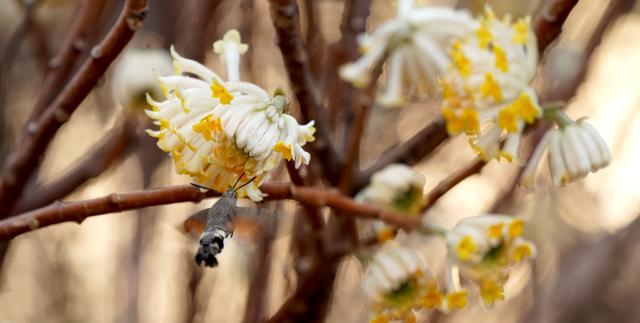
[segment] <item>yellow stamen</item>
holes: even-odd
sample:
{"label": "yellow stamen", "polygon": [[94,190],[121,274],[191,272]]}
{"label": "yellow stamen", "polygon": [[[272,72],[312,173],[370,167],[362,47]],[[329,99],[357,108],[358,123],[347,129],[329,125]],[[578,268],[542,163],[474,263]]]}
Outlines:
{"label": "yellow stamen", "polygon": [[176,75],[180,75],[182,72],[182,70],[177,61],[178,60],[173,60],[173,66],[174,72]]}
{"label": "yellow stamen", "polygon": [[438,289],[437,282],[432,280],[427,285],[427,290],[422,303],[424,307],[429,308],[435,308],[439,307],[442,303],[443,297],[442,293]]}
{"label": "yellow stamen", "polygon": [[177,98],[179,99],[180,103],[184,113],[188,113],[190,111],[186,104],[186,100],[181,90],[180,89],[176,89],[175,93]]}
{"label": "yellow stamen", "polygon": [[503,225],[502,223],[498,223],[500,224],[493,225],[489,227],[488,232],[488,237],[492,239],[500,239],[502,236]]}
{"label": "yellow stamen", "polygon": [[522,235],[524,231],[524,227],[525,223],[523,220],[519,219],[515,219],[509,224],[508,229],[508,236],[511,238],[515,238]]}
{"label": "yellow stamen", "polygon": [[213,119],[212,115],[209,115],[201,120],[199,123],[195,124],[192,128],[194,132],[202,134],[205,139],[209,141],[213,140],[213,134],[222,131],[221,123],[219,118]]}
{"label": "yellow stamen", "polygon": [[389,318],[382,314],[379,314],[375,316],[370,320],[370,323],[389,323]]}
{"label": "yellow stamen", "polygon": [[484,302],[488,306],[492,306],[496,301],[500,300],[504,300],[504,295],[503,286],[496,281],[492,279],[483,279],[480,283],[480,294]]}
{"label": "yellow stamen", "polygon": [[377,232],[377,238],[379,242],[383,242],[388,241],[394,238],[396,234],[396,233],[393,229],[389,228],[383,228]]}
{"label": "yellow stamen", "polygon": [[491,73],[487,72],[485,75],[484,82],[480,86],[480,90],[481,94],[485,97],[491,97],[495,103],[503,100],[503,98],[500,86],[496,81]]}
{"label": "yellow stamen", "polygon": [[533,256],[533,250],[530,244],[525,243],[516,247],[513,253],[513,258],[515,262],[520,262],[527,258],[529,258]]}
{"label": "yellow stamen", "polygon": [[410,311],[406,313],[403,321],[405,322],[403,323],[416,323],[417,321],[417,319],[414,313]]}
{"label": "yellow stamen", "polygon": [[471,63],[469,59],[465,56],[462,50],[462,46],[460,42],[455,42],[453,46],[453,50],[451,54],[453,62],[458,70],[462,76],[468,76],[471,71]]}
{"label": "yellow stamen", "polygon": [[514,34],[512,38],[512,40],[514,43],[526,45],[528,42],[530,25],[529,23],[529,19],[520,18],[513,26]]}
{"label": "yellow stamen", "polygon": [[442,108],[441,112],[445,120],[447,132],[451,135],[459,134],[464,128],[463,122],[460,119],[451,108],[447,107]]}
{"label": "yellow stamen", "polygon": [[534,122],[541,114],[541,110],[534,104],[532,100],[527,93],[521,92],[518,98],[511,104],[517,112],[520,118],[521,118],[530,124]]}
{"label": "yellow stamen", "polygon": [[457,93],[452,83],[444,81],[440,81],[439,83],[441,88],[441,92],[443,97],[443,99],[447,100],[448,99],[452,99],[457,97]]}
{"label": "yellow stamen", "polygon": [[517,112],[513,105],[511,105],[502,109],[498,114],[498,126],[503,129],[507,130],[508,132],[515,133],[518,131],[517,122]]}
{"label": "yellow stamen", "polygon": [[465,307],[468,303],[467,296],[469,291],[465,290],[461,290],[459,291],[451,292],[446,295],[447,304],[450,309],[461,309]]}
{"label": "yellow stamen", "polygon": [[503,48],[496,44],[493,47],[493,49],[495,57],[495,63],[497,68],[503,72],[507,72],[508,70],[508,63],[506,53]]}
{"label": "yellow stamen", "polygon": [[480,49],[481,48],[487,48],[490,43],[491,43],[493,38],[492,35],[491,31],[489,29],[487,24],[483,23],[481,25],[475,32],[478,39]]}
{"label": "yellow stamen", "polygon": [[281,153],[283,158],[287,160],[291,160],[292,158],[291,145],[287,144],[282,141],[278,141],[274,146],[273,148],[275,152],[277,152]]}
{"label": "yellow stamen", "polygon": [[470,236],[466,236],[461,239],[456,248],[456,252],[458,256],[461,260],[468,260],[471,256],[477,249],[477,247],[473,240]]}
{"label": "yellow stamen", "polygon": [[217,98],[219,99],[220,103],[224,105],[228,105],[233,99],[234,98],[232,94],[218,81],[214,79],[211,84],[210,88],[212,92],[212,97]]}
{"label": "yellow stamen", "polygon": [[474,135],[478,133],[480,129],[480,125],[478,113],[477,109],[469,108],[465,108],[462,112],[460,119],[462,123],[463,127],[465,133],[469,135]]}

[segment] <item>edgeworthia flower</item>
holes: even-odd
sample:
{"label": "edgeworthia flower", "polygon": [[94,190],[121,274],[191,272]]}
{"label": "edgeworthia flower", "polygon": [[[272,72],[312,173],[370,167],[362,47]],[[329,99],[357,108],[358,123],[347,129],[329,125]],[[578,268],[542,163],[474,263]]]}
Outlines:
{"label": "edgeworthia flower", "polygon": [[[423,189],[425,182],[425,177],[408,166],[403,164],[392,164],[373,174],[370,184],[356,195],[356,199],[360,202],[371,204],[375,206],[405,214],[418,216],[424,204]],[[387,225],[380,221],[374,221],[373,223],[378,239],[381,241],[389,240],[395,236],[397,229]]]}
{"label": "edgeworthia flower", "polygon": [[236,30],[231,30],[224,35],[223,39],[214,43],[214,52],[219,54],[226,67],[227,81],[198,62],[184,58],[171,49],[174,60],[175,76],[157,76],[157,81],[163,90],[166,100],[159,102],[147,97],[151,110],[147,110],[147,114],[159,126],[159,130],[147,130],[148,134],[158,139],[158,147],[172,155],[178,173],[190,175],[196,182],[216,190],[224,192],[242,176],[246,181],[255,177],[254,181],[238,192],[240,196],[248,195],[254,202],[263,199],[259,186],[281,159],[294,160],[296,167],[309,163],[310,155],[301,147],[307,142],[315,140],[313,122],[300,126],[295,119],[287,113],[289,100],[278,90],[271,96],[257,85],[239,80],[240,74],[239,67],[240,57],[248,48],[246,44],[241,43],[240,36]]}
{"label": "edgeworthia flower", "polygon": [[[519,19],[513,24],[509,17],[499,20],[488,7],[484,16],[478,18],[476,28],[467,34],[453,41],[448,55],[453,63],[449,71],[441,79],[441,90],[443,98],[441,111],[446,122],[447,131],[451,134],[463,132],[470,137],[470,142],[480,156],[486,160],[503,157],[509,160],[516,160],[521,134],[525,125],[534,122],[543,115],[536,95],[530,84],[535,74],[538,58],[536,39],[530,25],[530,17]],[[500,142],[505,134],[507,139],[501,149]]]}
{"label": "edgeworthia flower", "polygon": [[448,258],[451,266],[459,268],[460,274],[477,284],[480,291],[480,295],[486,306],[490,307],[497,301],[504,299],[504,285],[509,276],[509,267],[524,260],[535,256],[537,250],[533,244],[522,237],[525,223],[521,218],[490,214],[462,219],[446,236],[448,248]]}
{"label": "edgeworthia flower", "polygon": [[439,290],[437,281],[418,252],[404,247],[387,245],[374,256],[363,277],[363,293],[372,312],[371,322],[383,323],[395,320],[401,320],[405,322],[415,322],[414,311],[426,308],[430,309],[437,308],[442,304],[443,297]]}
{"label": "edgeworthia flower", "polygon": [[170,55],[166,50],[154,49],[145,49],[131,48],[126,51],[117,63],[112,77],[111,84],[112,95],[115,101],[127,110],[141,110],[147,107],[145,96],[148,92],[154,98],[158,99],[162,97],[162,92],[154,77],[153,71],[164,75],[172,72],[172,61]]}
{"label": "edgeworthia flower", "polygon": [[341,77],[357,87],[366,87],[372,80],[372,71],[386,59],[386,65],[387,83],[385,89],[376,97],[383,106],[397,106],[402,105],[408,92],[416,87],[435,88],[438,74],[445,72],[450,63],[446,50],[452,38],[461,37],[472,30],[474,23],[470,15],[466,12],[453,10],[449,8],[425,7],[415,7],[412,0],[399,0],[397,16],[393,19],[382,24],[373,33],[361,35],[358,39],[362,56],[356,61],[341,67],[339,71]]}
{"label": "edgeworthia flower", "polygon": [[611,154],[605,141],[594,127],[583,119],[575,121],[565,119],[559,129],[553,129],[547,132],[534,151],[523,173],[522,181],[524,185],[529,186],[533,184],[536,172],[544,153],[548,149],[548,163],[554,185],[563,185],[584,177],[590,172],[595,172],[607,166],[611,160]]}

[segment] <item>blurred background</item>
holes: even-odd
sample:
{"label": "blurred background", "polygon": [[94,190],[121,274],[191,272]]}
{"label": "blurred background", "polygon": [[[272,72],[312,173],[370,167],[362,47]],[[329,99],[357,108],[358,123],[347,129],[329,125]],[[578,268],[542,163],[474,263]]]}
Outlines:
{"label": "blurred background", "polygon": [[[427,214],[435,221],[451,227],[460,219],[493,209],[496,204],[502,212],[530,217],[528,236],[538,244],[539,254],[533,264],[516,267],[506,287],[506,300],[487,311],[473,297],[469,307],[449,315],[422,315],[421,322],[640,322],[640,281],[640,227],[629,224],[640,214],[640,149],[640,14],[634,1],[580,0],[571,14],[557,43],[547,52],[535,84],[549,98],[571,97],[574,80],[586,75],[566,109],[573,118],[587,116],[609,144],[614,160],[608,168],[561,189],[552,186],[544,171],[534,190],[513,186],[517,166],[494,162],[450,191]],[[197,268],[192,260],[197,240],[183,232],[181,222],[194,211],[211,206],[211,199],[198,204],[183,203],[89,218],[80,225],[68,222],[25,234],[13,240],[0,270],[0,322],[251,322],[251,292],[262,288],[262,315],[272,316],[295,287],[291,240],[296,205],[292,203],[266,203],[278,213],[273,230],[240,232],[228,242],[216,270]],[[63,199],[78,200],[150,187],[189,183],[189,178],[174,174],[172,162],[142,130],[148,126],[138,103],[120,105],[111,84],[118,60],[56,136],[35,179],[27,187],[27,196],[21,205],[37,205],[49,185],[66,174],[86,173],[95,175]],[[183,56],[198,59],[216,71],[224,67],[209,48],[229,28],[236,28],[251,47],[242,64],[243,77],[270,91],[281,85],[291,95],[266,0],[188,1],[152,0],[144,26],[121,57],[141,48],[167,49],[172,43]],[[0,6],[0,161],[6,157],[7,148],[13,147],[36,101],[49,60],[56,54],[83,0],[3,0]],[[363,167],[372,163],[387,148],[406,139],[437,117],[437,110],[424,107],[435,102],[422,102],[400,109],[377,109],[372,112],[361,150]],[[369,319],[360,288],[361,267],[355,258],[346,257],[340,265],[327,322],[365,322]],[[452,138],[415,168],[427,177],[425,193],[475,157],[464,138]],[[299,1],[302,11],[313,13],[324,45],[340,40],[340,21],[345,2],[336,0]],[[457,1],[422,1],[426,3],[466,8],[477,13],[489,2],[498,15],[534,15],[546,1],[477,0]],[[76,46],[91,46],[106,33],[122,7],[122,1],[95,1],[103,6],[87,43]],[[421,247],[435,273],[443,266],[444,245],[441,241],[417,237],[412,242]],[[367,30],[390,18],[395,13],[393,1],[374,0]],[[88,151],[107,146],[100,160],[83,163]],[[625,9],[617,19],[606,16],[611,4],[623,2]],[[272,177],[289,180],[281,168]],[[303,27],[310,20],[303,14]],[[312,65],[323,68],[319,60]]]}

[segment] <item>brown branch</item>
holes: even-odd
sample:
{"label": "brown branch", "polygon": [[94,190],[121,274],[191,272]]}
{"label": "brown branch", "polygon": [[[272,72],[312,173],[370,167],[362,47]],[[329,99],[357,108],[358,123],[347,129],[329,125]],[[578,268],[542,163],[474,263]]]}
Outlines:
{"label": "brown branch", "polygon": [[99,17],[104,5],[105,0],[85,0],[82,5],[58,53],[49,63],[49,70],[44,80],[39,96],[28,120],[37,120],[47,106],[54,100],[65,84],[65,82],[69,77],[76,62],[81,53],[86,49],[90,31]]}
{"label": "brown branch", "polygon": [[97,143],[95,148],[85,154],[83,158],[76,163],[76,165],[52,182],[42,187],[34,187],[25,189],[26,194],[23,195],[12,211],[13,214],[21,213],[48,205],[66,196],[91,179],[100,175],[123,157],[124,153],[133,140],[133,136],[135,129],[135,125],[128,122],[122,126],[112,130],[108,133]]}
{"label": "brown branch", "polygon": [[367,185],[372,175],[376,172],[393,163],[403,163],[409,165],[414,165],[418,163],[433,151],[443,142],[448,138],[444,121],[439,118],[419,131],[412,137],[404,143],[394,146],[382,153],[380,158],[371,166],[361,173],[358,177],[354,186],[356,191]]}
{"label": "brown branch", "polygon": [[96,84],[110,64],[122,50],[140,27],[147,11],[147,0],[128,0],[125,5],[116,23],[99,45],[93,48],[90,56],[80,68],[78,72],[37,121],[28,123],[26,127],[26,132],[17,150],[12,153],[6,160],[0,190],[0,218],[7,217],[23,190],[27,180],[38,165],[43,154],[57,131],[67,120]]}
{"label": "brown branch", "polygon": [[[182,53],[186,57],[199,61],[203,61],[207,52],[210,51],[211,44],[206,42],[207,36],[207,25],[212,19],[221,1],[207,0],[189,0],[184,2],[177,23],[177,30],[175,38],[175,46],[178,52]],[[243,37],[245,36],[243,31]]]}
{"label": "brown branch", "polygon": [[[80,223],[87,217],[109,213],[118,212],[152,206],[183,202],[198,202],[207,197],[220,196],[217,192],[202,193],[191,185],[181,185],[162,188],[136,191],[127,193],[115,193],[105,196],[88,200],[69,202],[57,202],[48,206],[0,221],[0,240],[7,240],[23,233],[58,223],[73,221]],[[266,183],[260,187],[262,191],[268,194],[266,201],[289,199],[296,201],[304,205],[316,208],[329,207],[340,211],[343,215],[369,219],[378,219],[406,230],[411,230],[420,226],[420,219],[409,217],[399,213],[380,209],[369,205],[359,203],[350,198],[335,191],[316,188],[294,186],[286,183]]]}
{"label": "brown branch", "polygon": [[440,182],[437,186],[428,193],[425,198],[426,203],[423,209],[423,211],[430,207],[438,200],[449,191],[458,184],[467,178],[473,175],[480,173],[482,169],[487,163],[480,159],[476,158],[476,159],[466,166],[456,172],[451,174],[446,178]]}
{"label": "brown branch", "polygon": [[560,34],[565,21],[575,5],[578,3],[578,0],[552,0],[544,6],[534,20],[533,27],[537,38],[538,46],[540,53],[543,53],[546,49]]}
{"label": "brown branch", "polygon": [[315,141],[309,144],[315,157],[321,161],[323,172],[332,183],[337,183],[337,173],[340,163],[339,157],[331,142],[331,137],[328,119],[311,72],[308,58],[302,38],[300,26],[298,5],[295,0],[270,0],[271,15],[277,36],[277,43],[279,47],[289,76],[291,86],[299,104],[303,122],[315,120],[317,131],[317,137]]}

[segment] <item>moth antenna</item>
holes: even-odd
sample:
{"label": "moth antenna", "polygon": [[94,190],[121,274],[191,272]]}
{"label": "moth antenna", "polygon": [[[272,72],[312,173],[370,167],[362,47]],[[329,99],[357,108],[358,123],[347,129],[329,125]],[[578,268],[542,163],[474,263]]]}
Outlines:
{"label": "moth antenna", "polygon": [[234,188],[234,192],[235,192],[251,183],[252,182],[257,178],[255,177],[251,178],[250,180],[243,184],[239,187],[235,189]]}
{"label": "moth antenna", "polygon": [[232,187],[233,188],[235,189],[236,185],[238,184],[245,174],[244,171],[236,181]]}
{"label": "moth antenna", "polygon": [[214,191],[214,189],[201,185],[200,185],[196,183],[189,183],[193,186],[198,188],[203,189],[210,191]]}

